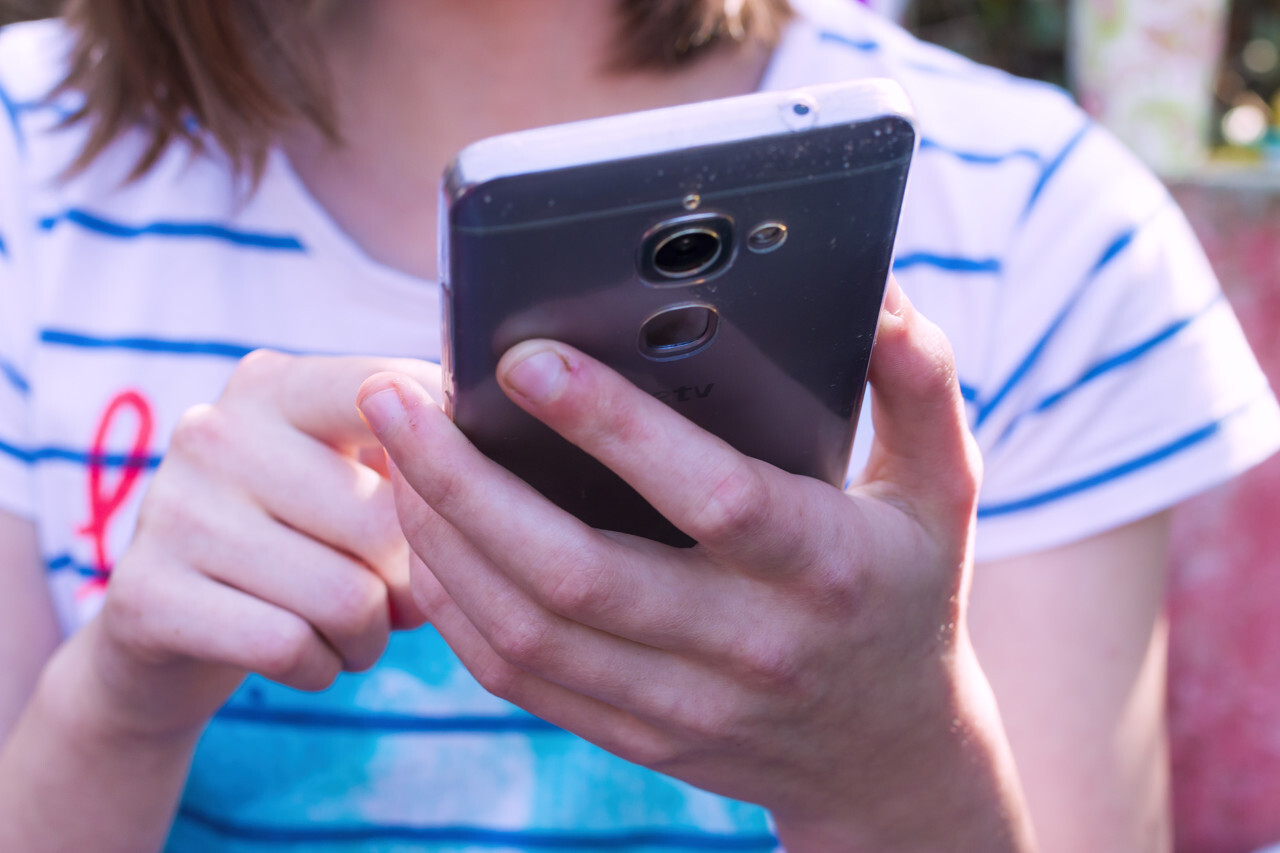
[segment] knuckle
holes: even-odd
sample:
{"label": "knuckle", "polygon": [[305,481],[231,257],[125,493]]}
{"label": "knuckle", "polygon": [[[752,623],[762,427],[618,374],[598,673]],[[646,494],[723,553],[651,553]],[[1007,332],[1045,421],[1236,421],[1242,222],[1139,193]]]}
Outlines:
{"label": "knuckle", "polygon": [[224,397],[232,397],[257,394],[278,384],[280,377],[297,358],[271,349],[257,349],[241,358],[228,381],[224,391]]}
{"label": "knuckle", "polygon": [[936,324],[919,314],[914,314],[915,330],[920,337],[921,356],[912,360],[912,374],[910,378],[913,384],[922,389],[943,393],[950,391],[959,394],[959,382],[953,349],[944,332]]}
{"label": "knuckle", "polygon": [[753,640],[745,644],[736,659],[736,669],[745,686],[752,691],[778,695],[788,695],[802,686],[804,668],[789,645],[772,636],[768,641]]}
{"label": "knuckle", "polygon": [[941,395],[952,394],[959,397],[961,393],[958,372],[949,342],[943,336],[935,342],[932,360],[926,364],[920,384],[927,390]]}
{"label": "knuckle", "polygon": [[798,574],[796,583],[807,607],[814,613],[838,620],[846,620],[856,617],[866,595],[865,585],[856,574],[843,565],[810,565],[805,571]]}
{"label": "knuckle", "polygon": [[655,733],[650,736],[633,736],[620,743],[610,745],[610,750],[625,760],[641,766],[660,771],[666,768],[676,768],[684,756],[684,752],[673,739]]}
{"label": "knuckle", "polygon": [[485,690],[498,698],[515,703],[519,697],[519,686],[528,677],[516,667],[496,655],[490,655],[482,662],[475,666],[474,675],[477,681]]}
{"label": "knuckle", "polygon": [[220,451],[227,445],[230,427],[226,416],[214,406],[209,404],[200,404],[185,410],[175,427],[170,441],[169,454],[196,460],[221,457]]}
{"label": "knuckle", "polygon": [[554,587],[548,591],[547,603],[551,610],[571,619],[597,614],[605,610],[614,597],[612,580],[617,574],[606,570],[601,561],[591,558],[571,558],[558,561],[565,567]]}
{"label": "knuckle", "polygon": [[769,521],[772,511],[765,482],[759,471],[745,457],[735,460],[732,468],[718,480],[706,502],[695,513],[694,520],[695,538],[699,540],[732,541],[757,531]]}
{"label": "knuckle", "polygon": [[360,576],[367,573],[353,572],[349,576],[335,583],[328,600],[328,611],[324,616],[325,634],[337,642],[343,642],[387,632],[389,607],[386,587],[371,576]]}
{"label": "knuckle", "polygon": [[[442,464],[435,466],[430,477],[418,479],[413,486],[432,511],[447,518],[453,513],[464,510],[467,500],[469,480],[465,472],[450,464]],[[421,536],[433,521],[429,513],[420,513],[417,521],[413,523],[415,534]]]}
{"label": "knuckle", "polygon": [[318,640],[310,625],[299,618],[283,621],[263,642],[257,652],[258,662],[257,671],[272,679],[295,685],[301,682],[310,682],[309,671],[322,669],[314,666],[312,660]]}
{"label": "knuckle", "polygon": [[502,619],[497,622],[490,639],[490,645],[503,660],[523,670],[533,670],[554,655],[550,618],[530,614],[519,618]]}
{"label": "knuckle", "polygon": [[962,477],[965,497],[972,501],[976,501],[982,483],[984,472],[984,464],[981,452],[975,439],[969,431],[965,430],[963,435],[964,447],[963,451],[964,463]]}
{"label": "knuckle", "polygon": [[315,661],[308,665],[294,671],[288,676],[281,679],[282,682],[299,690],[310,692],[319,692],[331,687],[343,670],[336,656],[316,657]]}
{"label": "knuckle", "polygon": [[983,470],[981,456],[974,439],[966,428],[959,439],[961,443],[957,449],[955,462],[945,476],[939,476],[933,482],[934,493],[948,505],[954,508],[956,513],[965,520],[976,505],[981,487]]}
{"label": "knuckle", "polygon": [[140,507],[137,523],[137,537],[148,536],[181,554],[191,554],[193,545],[207,541],[214,521],[213,517],[200,511],[201,504],[194,501],[188,491],[171,484],[167,478],[158,476],[149,489]]}
{"label": "knuckle", "polygon": [[[673,709],[671,719],[675,722],[684,739],[693,744],[698,744],[700,748],[710,748],[735,741],[740,721],[736,708],[724,702],[696,702],[684,701],[678,707]],[[667,763],[676,759],[667,757]]]}

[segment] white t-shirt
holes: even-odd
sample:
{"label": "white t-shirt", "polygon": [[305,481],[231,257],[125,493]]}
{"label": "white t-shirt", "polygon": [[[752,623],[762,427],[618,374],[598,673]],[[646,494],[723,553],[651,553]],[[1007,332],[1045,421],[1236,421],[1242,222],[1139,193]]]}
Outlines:
{"label": "white t-shirt", "polygon": [[[921,140],[904,209],[894,269],[911,298],[952,339],[973,429],[987,463],[976,541],[979,560],[1030,553],[1095,534],[1169,506],[1260,461],[1280,444],[1280,414],[1193,236],[1163,187],[1056,89],[983,68],[926,44],[845,0],[804,0],[765,77],[768,89],[868,76],[890,76],[904,84],[916,107]],[[193,158],[175,147],[140,182],[126,183],[142,138],[128,135],[74,179],[56,180],[84,142],[83,129],[57,130],[68,103],[41,103],[62,71],[66,37],[59,23],[11,26],[0,39],[0,508],[34,520],[65,630],[77,629],[98,605],[105,572],[129,542],[141,496],[177,420],[190,405],[215,399],[240,355],[263,346],[295,352],[440,356],[438,287],[370,262],[307,195],[282,155],[273,153],[259,191],[243,199],[216,157]],[[199,749],[170,850],[438,850],[487,849],[770,850],[773,842],[761,809],[716,797],[623,762],[490,696],[470,678],[432,628],[395,636],[381,664],[310,696],[252,677],[213,721]],[[850,470],[861,467],[872,435],[864,415]]]}

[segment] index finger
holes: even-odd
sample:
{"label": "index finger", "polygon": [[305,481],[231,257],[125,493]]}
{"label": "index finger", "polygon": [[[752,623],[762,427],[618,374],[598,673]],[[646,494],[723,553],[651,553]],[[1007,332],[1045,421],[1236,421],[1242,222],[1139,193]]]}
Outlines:
{"label": "index finger", "polygon": [[440,365],[415,359],[354,356],[295,356],[269,350],[256,350],[242,358],[218,402],[231,409],[242,406],[266,407],[296,429],[330,446],[343,448],[377,446],[356,405],[357,392],[366,378],[380,372],[391,371],[410,375],[436,399],[440,399]]}
{"label": "index finger", "polygon": [[566,345],[549,341],[527,341],[506,352],[498,366],[499,382],[516,403],[617,473],[678,528],[712,551],[740,553],[789,551],[798,543],[778,541],[799,532],[803,501],[799,490],[830,487],[815,480],[794,476],[738,452],[723,440],[703,430],[599,362]]}

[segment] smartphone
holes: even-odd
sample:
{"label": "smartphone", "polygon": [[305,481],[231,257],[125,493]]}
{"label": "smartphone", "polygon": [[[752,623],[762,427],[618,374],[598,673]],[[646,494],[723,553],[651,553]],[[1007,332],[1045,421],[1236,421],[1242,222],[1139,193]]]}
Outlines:
{"label": "smartphone", "polygon": [[891,80],[868,80],[757,94],[519,132],[477,142],[460,152],[444,175],[441,196],[440,263],[444,300],[445,410],[480,450],[589,525],[685,546],[692,542],[611,471],[508,401],[496,382],[496,362],[510,346],[530,338],[554,338],[581,349],[747,455],[838,486],[845,476],[916,137],[907,95]]}

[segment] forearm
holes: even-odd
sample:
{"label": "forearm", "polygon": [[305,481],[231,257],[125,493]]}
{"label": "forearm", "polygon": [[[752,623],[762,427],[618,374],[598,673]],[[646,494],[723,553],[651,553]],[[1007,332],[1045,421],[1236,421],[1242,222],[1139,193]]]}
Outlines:
{"label": "forearm", "polygon": [[158,735],[130,729],[112,716],[94,666],[89,643],[70,641],[50,661],[27,708],[0,752],[0,849],[39,853],[72,850],[130,853],[160,849],[165,841],[186,776],[199,730]]}
{"label": "forearm", "polygon": [[868,768],[859,780],[858,790],[849,792],[849,808],[826,818],[775,814],[780,840],[788,853],[971,853],[1029,853],[1037,849],[1009,745],[1005,738],[994,699],[970,649],[960,652],[960,689],[953,720],[944,723],[935,736],[925,738],[909,753],[888,755],[883,767]]}
{"label": "forearm", "polygon": [[1165,713],[1166,627],[1163,614],[1168,519],[1158,515],[1060,548],[979,566],[975,574],[968,623],[983,670],[998,699],[1001,717],[1016,758],[1021,784],[1035,821],[1038,842],[1044,853],[1165,853],[1173,849]]}

